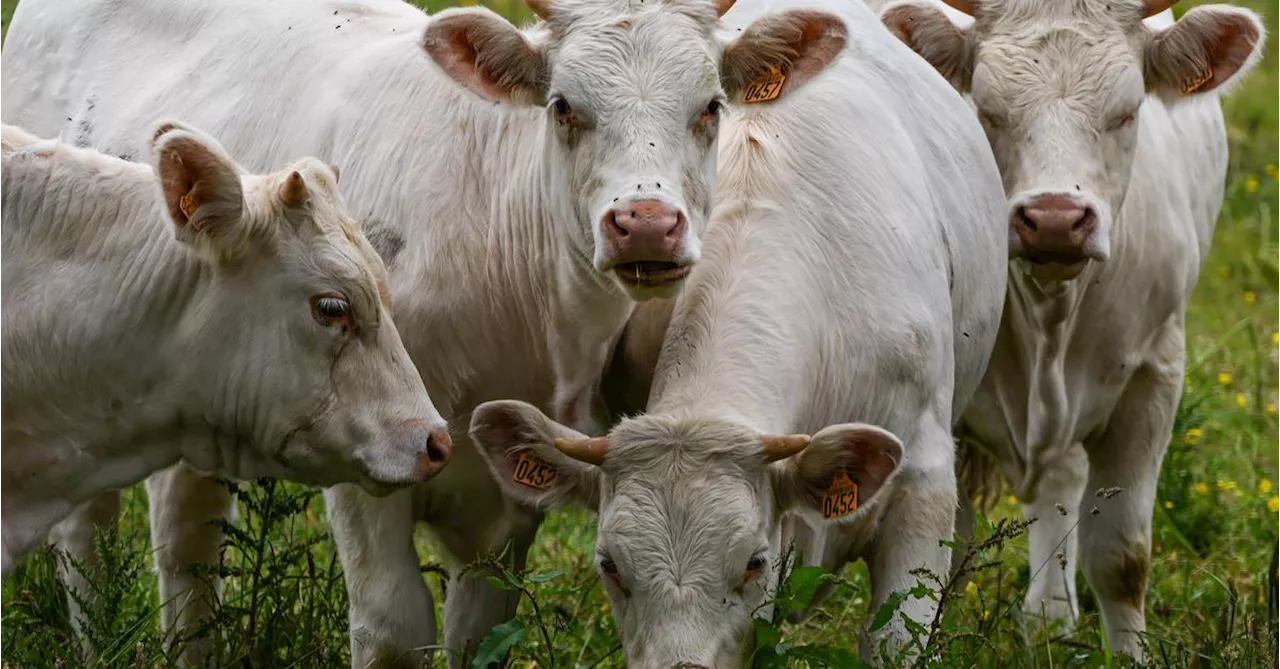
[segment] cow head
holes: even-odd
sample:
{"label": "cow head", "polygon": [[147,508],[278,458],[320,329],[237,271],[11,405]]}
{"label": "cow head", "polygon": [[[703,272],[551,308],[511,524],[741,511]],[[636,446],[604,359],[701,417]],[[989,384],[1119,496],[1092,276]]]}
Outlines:
{"label": "cow head", "polygon": [[882,20],[903,41],[932,64],[961,91],[971,95],[1001,171],[1009,203],[1010,255],[1027,260],[1049,276],[1072,279],[1090,260],[1105,261],[1110,253],[1112,223],[1125,197],[1138,140],[1142,106],[1149,92],[1169,101],[1206,94],[1240,78],[1260,55],[1264,29],[1255,13],[1226,6],[1198,7],[1167,29],[1150,30],[1142,20],[1167,9],[1175,0],[946,0],[949,5],[973,17],[972,26],[962,29],[952,24],[938,7],[925,4],[894,4],[883,9]]}
{"label": "cow head", "polygon": [[741,98],[755,82],[768,80],[775,68],[786,81],[776,83],[777,94],[784,95],[833,61],[845,44],[846,26],[835,16],[811,10],[793,10],[763,17],[729,43],[721,44],[713,34],[718,18],[734,0],[554,0],[528,0],[544,23],[525,34],[486,8],[447,9],[431,19],[423,39],[426,52],[452,78],[476,94],[499,103],[543,108],[545,116],[544,159],[554,202],[542,203],[571,229],[560,231],[600,273],[608,274],[635,299],[672,295],[700,256],[701,236],[712,207],[717,129],[727,100]]}
{"label": "cow head", "polygon": [[230,473],[262,472],[317,484],[357,481],[375,494],[432,477],[448,462],[452,446],[443,420],[435,410],[390,318],[384,266],[347,213],[337,189],[338,171],[314,159],[302,159],[278,174],[245,175],[216,142],[199,131],[176,122],[164,122],[155,130],[152,152],[163,205],[178,240],[189,246],[202,278],[176,336],[190,356],[180,361],[192,403],[202,407],[205,420],[233,446],[250,445],[252,450],[224,453],[216,465]]}
{"label": "cow head", "polygon": [[766,614],[779,570],[780,519],[785,512],[800,512],[820,522],[846,522],[858,518],[896,472],[902,456],[901,441],[883,429],[861,424],[834,425],[812,435],[764,435],[744,425],[723,421],[642,416],[620,422],[607,437],[588,438],[553,421],[531,406],[514,400],[483,403],[474,413],[470,433],[501,483],[515,500],[545,509],[576,501],[598,510],[597,567],[605,582],[630,666],[658,669],[673,667],[742,667],[750,652],[753,615]]}

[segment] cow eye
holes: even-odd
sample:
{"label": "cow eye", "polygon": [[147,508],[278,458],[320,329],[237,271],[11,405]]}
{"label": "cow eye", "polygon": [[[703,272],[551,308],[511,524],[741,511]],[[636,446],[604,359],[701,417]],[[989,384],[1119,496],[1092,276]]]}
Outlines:
{"label": "cow eye", "polygon": [[716,119],[719,115],[723,108],[723,102],[719,99],[712,99],[708,104],[702,114],[702,120],[709,121]]}
{"label": "cow eye", "polygon": [[1108,125],[1108,130],[1118,130],[1127,126],[1135,120],[1137,112],[1136,110],[1115,119]]}
{"label": "cow eye", "polygon": [[599,565],[601,570],[606,574],[612,577],[616,578],[618,574],[618,568],[616,562],[610,557],[606,555],[600,557]]}
{"label": "cow eye", "polygon": [[311,300],[311,308],[312,314],[316,321],[325,326],[339,325],[349,328],[353,325],[353,318],[348,300],[343,296],[336,294],[324,294],[315,296]]}
{"label": "cow eye", "polygon": [[744,577],[744,583],[749,582],[758,576],[764,570],[767,565],[767,560],[765,556],[761,554],[753,555],[747,562]]}
{"label": "cow eye", "polygon": [[561,125],[572,122],[575,116],[572,106],[562,97],[557,95],[552,100],[551,107],[558,121]]}

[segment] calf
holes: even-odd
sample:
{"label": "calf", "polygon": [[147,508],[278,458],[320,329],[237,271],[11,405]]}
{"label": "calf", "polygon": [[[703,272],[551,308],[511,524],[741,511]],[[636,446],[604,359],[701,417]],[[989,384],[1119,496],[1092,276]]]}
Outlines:
{"label": "calf", "polygon": [[[995,457],[1036,523],[1029,528],[1033,579],[1024,604],[1029,612],[1046,619],[1071,621],[1078,612],[1074,580],[1077,552],[1098,601],[1111,647],[1140,658],[1151,539],[1151,517],[1158,476],[1182,390],[1186,306],[1211,240],[1223,193],[1228,150],[1217,91],[1242,77],[1260,55],[1264,29],[1255,13],[1226,6],[1192,8],[1180,21],[1161,20],[1173,0],[985,0],[974,2],[953,1],[947,4],[973,17],[966,28],[957,27],[932,4],[896,3],[883,9],[882,21],[973,101],[1000,167],[1008,200],[1005,219],[1011,257],[1008,300],[991,368],[961,426],[967,443]],[[1061,553],[1067,569],[1038,569]],[[1084,490],[1111,490],[1112,501],[1083,495]]]}
{"label": "calf", "polygon": [[215,141],[182,123],[164,122],[151,139],[154,168],[35,137],[13,126],[3,125],[3,572],[45,538],[51,527],[84,500],[139,481],[183,458],[200,469],[245,478],[272,476],[325,485],[351,480],[377,495],[432,477],[449,459],[451,442],[388,316],[385,270],[346,212],[337,191],[337,171],[316,159],[304,159],[275,174],[246,176]]}
{"label": "calf", "polygon": [[[497,479],[519,503],[546,509],[577,501],[599,511],[596,563],[609,594],[630,667],[741,667],[750,655],[751,617],[767,608],[785,537],[795,537],[806,561],[834,570],[861,556],[869,559],[874,611],[894,591],[915,586],[917,566],[945,572],[956,501],[952,425],[981,380],[997,331],[1005,293],[1005,233],[992,225],[1004,207],[996,166],[980,130],[960,97],[888,33],[860,3],[840,5],[848,47],[838,61],[792,96],[767,102],[750,89],[728,90],[734,105],[721,137],[718,198],[700,262],[673,307],[645,415],[624,420],[605,437],[589,438],[521,402],[501,401],[482,404],[472,416],[472,437],[482,446]],[[864,638],[864,654],[874,656],[881,641],[898,648],[908,636],[904,615],[927,626],[935,610],[931,599],[910,599],[876,638]],[[637,338],[617,354],[644,366],[647,325],[635,322]],[[760,11],[739,3],[723,20],[730,32]]]}
{"label": "calf", "polygon": [[[429,391],[450,420],[468,422],[477,403],[501,397],[526,400],[585,432],[596,431],[590,408],[597,379],[637,299],[672,295],[701,253],[700,235],[711,210],[716,146],[726,89],[741,90],[787,62],[803,64],[771,93],[787,97],[836,55],[835,16],[815,10],[773,12],[733,35],[717,37],[712,31],[729,0],[539,0],[530,4],[543,21],[523,32],[484,8],[452,9],[431,17],[398,2],[350,1],[43,0],[19,4],[5,46],[4,115],[112,152],[136,152],[135,132],[159,112],[209,122],[252,165],[266,164],[291,151],[309,151],[344,165],[347,195],[388,265],[393,308]],[[427,521],[449,555],[462,563],[505,549],[519,567],[540,522],[541,514],[507,504],[480,456],[462,439],[452,466],[429,485],[380,500],[344,485],[325,494],[350,593],[353,666],[421,663],[423,648],[437,645],[434,608],[412,540],[415,522]],[[167,628],[188,626],[205,615],[212,595],[186,565],[216,561],[221,532],[209,520],[226,516],[230,501],[224,489],[180,469],[152,478],[153,531]],[[443,626],[452,664],[465,663],[466,650],[514,612],[515,594],[492,586],[483,570],[458,570],[451,579]]]}

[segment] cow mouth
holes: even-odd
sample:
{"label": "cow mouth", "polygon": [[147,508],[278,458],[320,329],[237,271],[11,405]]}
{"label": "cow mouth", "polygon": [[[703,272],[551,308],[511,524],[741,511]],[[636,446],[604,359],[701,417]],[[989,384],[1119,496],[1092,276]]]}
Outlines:
{"label": "cow mouth", "polygon": [[612,269],[619,280],[626,284],[639,287],[662,286],[677,282],[685,278],[691,269],[691,265],[683,265],[670,261],[636,261],[617,265]]}
{"label": "cow mouth", "polygon": [[1039,254],[1023,256],[1023,260],[1028,263],[1031,275],[1041,281],[1069,281],[1079,276],[1088,264],[1089,258],[1077,255],[1065,256]]}

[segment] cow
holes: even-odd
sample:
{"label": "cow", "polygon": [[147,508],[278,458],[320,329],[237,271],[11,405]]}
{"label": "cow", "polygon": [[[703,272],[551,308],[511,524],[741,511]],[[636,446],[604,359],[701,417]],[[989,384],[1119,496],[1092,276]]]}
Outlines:
{"label": "cow", "polygon": [[[471,434],[512,499],[540,510],[578,503],[599,511],[596,563],[616,617],[629,667],[741,667],[750,655],[753,613],[766,612],[788,536],[807,561],[837,572],[849,560],[868,559],[875,611],[892,592],[917,585],[916,567],[946,573],[957,500],[952,427],[984,374],[1001,319],[1007,268],[1006,232],[996,225],[1005,208],[998,170],[981,129],[959,95],[885,29],[862,3],[817,6],[841,14],[848,44],[838,61],[791,96],[770,100],[764,95],[735,98],[720,137],[717,199],[699,263],[674,301],[644,414],[624,419],[604,437],[592,437],[519,400],[482,403],[472,416]],[[936,603],[909,598],[889,625],[860,639],[864,656],[901,648],[910,636],[903,615],[928,628]],[[632,326],[614,368],[644,370],[650,336],[665,318],[657,308]],[[722,20],[729,33],[753,19],[763,6],[742,0]],[[769,6],[803,7],[793,0]],[[637,401],[625,392],[618,405]]]}
{"label": "cow", "polygon": [[[198,2],[192,0],[25,0],[16,10],[5,46],[3,116],[112,152],[136,151],[132,133],[157,113],[176,114],[210,125],[251,167],[301,149],[344,165],[345,193],[389,268],[393,310],[429,392],[451,422],[469,425],[471,409],[486,399],[526,400],[585,433],[597,432],[595,386],[636,300],[671,297],[701,254],[701,234],[712,207],[718,129],[725,102],[785,62],[803,62],[806,69],[772,91],[786,98],[832,59],[837,17],[813,10],[773,12],[728,38],[712,30],[731,0],[536,0],[530,5],[541,20],[523,32],[485,8],[450,9],[431,17],[401,2],[311,0]],[[415,521],[427,522],[449,556],[462,564],[503,550],[517,569],[534,538],[542,514],[509,504],[465,434],[454,434],[458,444],[449,470],[426,486],[378,500],[349,485],[328,490],[325,497],[351,599],[352,665],[416,666],[425,647],[437,645],[435,613],[413,543]],[[224,489],[179,468],[149,481],[162,599],[182,604],[165,607],[165,628],[192,626],[216,594],[187,572],[187,563],[216,561],[221,532],[207,521],[225,516],[231,503]],[[484,569],[453,570],[444,607],[444,642],[454,666],[464,663],[467,651],[516,609],[513,593],[491,586]]]}
{"label": "cow", "polygon": [[346,210],[338,191],[336,170],[311,157],[272,174],[246,175],[215,140],[189,125],[166,120],[151,133],[152,165],[125,161],[54,140],[42,140],[15,126],[2,126],[3,258],[3,572],[7,577],[16,560],[36,547],[80,502],[131,484],[182,459],[203,470],[241,477],[278,477],[318,485],[350,482],[381,496],[438,474],[449,459],[452,443],[390,319],[385,268]]}
{"label": "cow", "polygon": [[891,3],[882,9],[882,21],[972,101],[998,161],[1008,201],[1006,215],[1011,261],[1005,314],[990,370],[960,426],[965,446],[996,461],[1032,519],[1029,541],[1033,577],[1023,607],[1046,625],[1064,622],[1070,628],[1078,612],[1074,575],[1078,558],[1097,599],[1111,648],[1140,658],[1145,627],[1144,600],[1151,550],[1151,517],[1159,472],[1182,391],[1187,303],[1210,244],[1223,196],[1228,149],[1218,93],[1243,77],[1260,55],[1265,31],[1254,12],[1227,6],[1197,7],[1173,23],[1168,0],[1078,0],[1070,3],[1027,0],[948,0],[950,7],[972,17],[959,27],[929,2]]}

